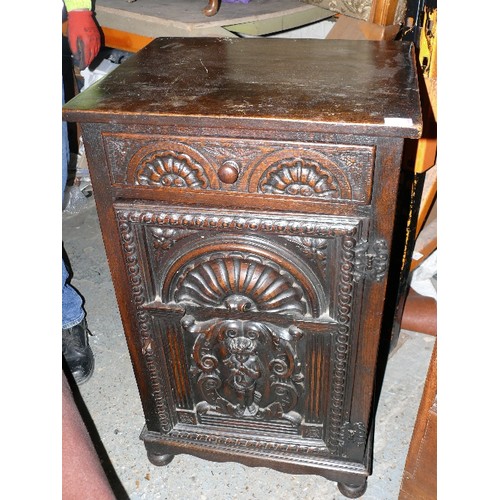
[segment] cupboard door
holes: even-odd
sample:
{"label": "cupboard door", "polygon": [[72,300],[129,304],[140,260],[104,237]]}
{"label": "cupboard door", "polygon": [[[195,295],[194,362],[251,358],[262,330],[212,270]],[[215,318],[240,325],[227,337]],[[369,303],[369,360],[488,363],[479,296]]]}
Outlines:
{"label": "cupboard door", "polygon": [[152,429],[173,441],[217,442],[236,447],[242,439],[258,453],[293,451],[317,456],[363,458],[367,440],[366,424],[349,420],[350,375],[354,369],[363,281],[360,277],[356,248],[364,246],[369,221],[350,217],[304,216],[296,214],[248,214],[242,211],[198,209],[141,204],[116,203],[115,208],[131,289],[136,291],[136,316],[155,406],[157,425]]}

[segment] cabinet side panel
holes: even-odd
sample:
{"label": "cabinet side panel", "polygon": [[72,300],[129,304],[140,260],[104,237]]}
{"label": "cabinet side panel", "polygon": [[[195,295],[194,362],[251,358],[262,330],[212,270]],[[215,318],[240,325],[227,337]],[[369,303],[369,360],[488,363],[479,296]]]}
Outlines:
{"label": "cabinet side panel", "polygon": [[[363,297],[363,308],[359,318],[359,341],[353,361],[358,368],[353,375],[353,397],[351,407],[351,421],[360,421],[368,428],[373,425],[372,417],[373,413],[375,377],[378,370],[384,371],[386,359],[378,359],[381,341],[386,342],[390,337],[390,332],[382,331],[384,313],[388,312],[393,318],[392,297],[386,297],[388,274],[387,272],[378,280],[367,280],[364,286]],[[375,165],[375,175],[370,236],[371,242],[384,241],[385,245],[384,253],[388,256],[386,264],[388,270],[393,263],[391,252],[392,246],[393,230],[398,192],[401,158],[404,140],[400,139],[381,138],[377,147],[377,155]]]}

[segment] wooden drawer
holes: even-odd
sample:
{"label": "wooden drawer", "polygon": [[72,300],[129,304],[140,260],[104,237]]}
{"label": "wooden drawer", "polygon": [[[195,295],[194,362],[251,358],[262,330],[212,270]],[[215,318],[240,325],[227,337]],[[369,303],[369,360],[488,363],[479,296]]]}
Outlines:
{"label": "wooden drawer", "polygon": [[121,188],[140,186],[152,191],[162,190],[163,194],[176,190],[199,191],[218,191],[256,194],[264,196],[311,200],[327,203],[342,201],[362,205],[370,203],[375,151],[374,146],[348,145],[330,145],[305,142],[301,143],[240,139],[178,137],[140,134],[105,134],[103,136],[108,166],[113,186]]}

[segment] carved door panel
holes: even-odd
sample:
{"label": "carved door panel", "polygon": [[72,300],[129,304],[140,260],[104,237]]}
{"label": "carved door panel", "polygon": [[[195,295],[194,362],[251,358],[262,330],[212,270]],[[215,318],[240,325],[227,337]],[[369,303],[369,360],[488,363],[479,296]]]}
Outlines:
{"label": "carved door panel", "polygon": [[366,440],[365,424],[349,422],[350,374],[353,369],[363,281],[365,275],[358,249],[365,251],[368,220],[347,217],[305,216],[294,214],[274,214],[250,215],[240,210],[202,210],[141,204],[133,207],[117,203],[115,209],[131,285],[136,292],[136,315],[153,396],[158,425],[155,430],[172,438],[189,440],[222,439],[225,444],[245,435],[258,448],[279,438],[272,446],[293,447],[319,456],[363,457]]}

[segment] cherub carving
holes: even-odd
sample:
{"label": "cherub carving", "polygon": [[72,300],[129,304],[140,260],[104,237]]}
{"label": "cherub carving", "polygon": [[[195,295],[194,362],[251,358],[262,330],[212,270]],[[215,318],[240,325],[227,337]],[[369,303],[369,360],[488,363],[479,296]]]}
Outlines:
{"label": "cherub carving", "polygon": [[238,401],[238,406],[237,413],[243,415],[246,409],[249,415],[255,415],[259,409],[258,403],[262,395],[256,389],[256,382],[261,377],[263,368],[261,361],[255,352],[257,344],[255,340],[240,335],[239,337],[229,338],[226,344],[229,352],[229,356],[223,360],[224,365],[230,369],[230,374],[228,378],[228,383],[234,388]]}

